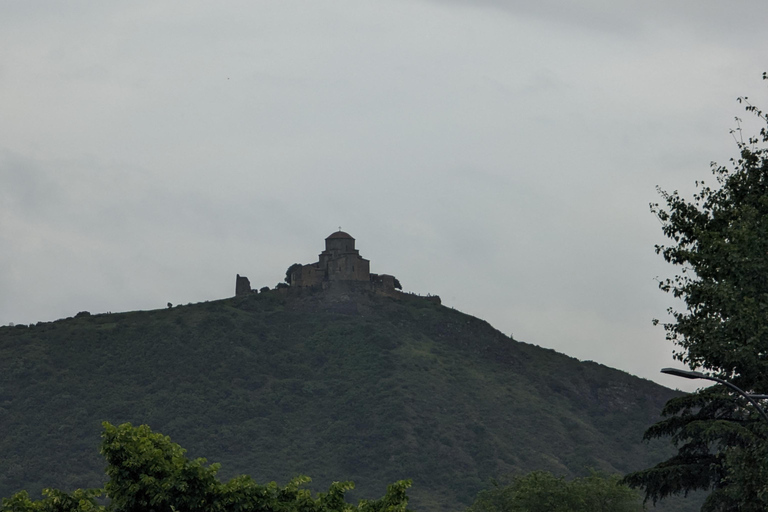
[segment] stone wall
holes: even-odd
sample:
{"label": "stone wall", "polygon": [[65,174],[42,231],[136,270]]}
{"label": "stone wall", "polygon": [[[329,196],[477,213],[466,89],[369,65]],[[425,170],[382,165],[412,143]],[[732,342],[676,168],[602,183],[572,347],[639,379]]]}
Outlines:
{"label": "stone wall", "polygon": [[341,280],[360,281],[370,281],[369,261],[352,252],[347,254],[342,254],[335,258],[327,260],[327,279],[331,281]]}
{"label": "stone wall", "polygon": [[291,286],[303,287],[316,286],[321,284],[325,278],[325,272],[317,263],[313,264],[303,265],[292,272],[291,277]]}

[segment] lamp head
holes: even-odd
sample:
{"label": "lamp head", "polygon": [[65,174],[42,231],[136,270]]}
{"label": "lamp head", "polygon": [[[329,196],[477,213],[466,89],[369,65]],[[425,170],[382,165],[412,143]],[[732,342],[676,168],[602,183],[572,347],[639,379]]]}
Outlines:
{"label": "lamp head", "polygon": [[701,372],[691,371],[674,368],[664,368],[660,371],[662,373],[684,378],[691,379],[709,379],[709,377]]}

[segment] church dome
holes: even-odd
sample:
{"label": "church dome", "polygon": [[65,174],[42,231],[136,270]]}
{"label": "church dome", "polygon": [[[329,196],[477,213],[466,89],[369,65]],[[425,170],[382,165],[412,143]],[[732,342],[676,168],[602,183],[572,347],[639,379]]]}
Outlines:
{"label": "church dome", "polygon": [[340,230],[336,232],[335,232],[326,238],[326,240],[337,239],[350,239],[354,240],[354,238],[352,237],[347,233]]}

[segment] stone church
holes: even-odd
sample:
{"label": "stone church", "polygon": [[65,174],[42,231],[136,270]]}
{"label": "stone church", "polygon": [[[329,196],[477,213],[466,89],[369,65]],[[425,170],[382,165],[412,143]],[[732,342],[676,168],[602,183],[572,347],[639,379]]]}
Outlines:
{"label": "stone church", "polygon": [[345,232],[340,230],[325,238],[325,250],[320,253],[318,262],[294,268],[290,276],[290,285],[296,287],[321,286],[324,282],[343,281],[354,281],[371,282],[370,261],[359,255],[359,251],[355,249],[355,239]]}
{"label": "stone church", "polygon": [[[289,269],[287,280],[291,288],[329,288],[335,283],[341,283],[368,288],[378,293],[383,293],[389,295],[396,294],[396,288],[400,289],[400,284],[394,276],[385,274],[370,274],[370,262],[361,256],[355,246],[355,239],[347,233],[340,230],[333,233],[325,239],[325,250],[320,253],[318,262],[303,265],[299,264],[292,265]],[[236,295],[251,293],[250,283],[246,277],[237,275],[236,282]]]}

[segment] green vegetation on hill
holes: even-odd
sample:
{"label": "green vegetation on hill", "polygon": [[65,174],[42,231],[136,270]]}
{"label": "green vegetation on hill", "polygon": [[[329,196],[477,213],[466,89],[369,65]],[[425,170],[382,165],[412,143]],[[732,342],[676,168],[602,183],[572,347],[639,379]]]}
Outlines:
{"label": "green vegetation on hill", "polygon": [[[345,492],[355,487],[353,482],[333,482],[327,492],[312,496],[311,492],[300,487],[311,480],[307,477],[296,477],[282,489],[273,482],[262,486],[246,475],[236,477],[227,482],[220,482],[217,476],[220,464],[209,464],[202,457],[191,461],[185,455],[185,450],[162,434],[154,433],[146,425],[135,427],[127,423],[117,427],[105,422],[100,451],[106,460],[106,472],[109,478],[104,489],[78,489],[71,493],[55,489],[44,489],[45,499],[32,500],[26,491],[22,491],[0,502],[0,512],[197,512],[277,511],[282,512],[407,512],[407,489],[411,483],[407,481],[400,481],[388,486],[386,494],[380,500],[360,500],[357,506],[349,505],[344,498]],[[109,501],[106,506],[99,504],[98,499],[104,495]]]}
{"label": "green vegetation on hill", "polygon": [[25,489],[35,493],[44,487],[68,489],[102,486],[104,465],[94,449],[101,422],[145,424],[172,437],[196,456],[203,454],[223,465],[222,477],[245,473],[260,481],[288,481],[298,474],[311,474],[319,490],[339,479],[356,481],[357,489],[350,496],[375,494],[388,482],[413,478],[412,506],[420,510],[458,510],[467,506],[491,478],[520,471],[547,470],[562,476],[587,475],[589,468],[619,474],[651,465],[670,453],[662,444],[642,445],[642,431],[656,420],[664,402],[674,394],[666,388],[595,363],[584,362],[506,337],[484,321],[416,297],[397,300],[351,289],[319,292],[286,289],[155,311],[81,316],[35,326],[0,327],[0,497]]}
{"label": "green vegetation on hill", "polygon": [[480,492],[476,500],[466,512],[640,512],[644,509],[639,493],[620,483],[617,475],[607,476],[594,472],[587,476],[568,481],[543,471],[535,471],[525,475],[515,477],[508,485],[500,485],[495,482],[491,488]]}

